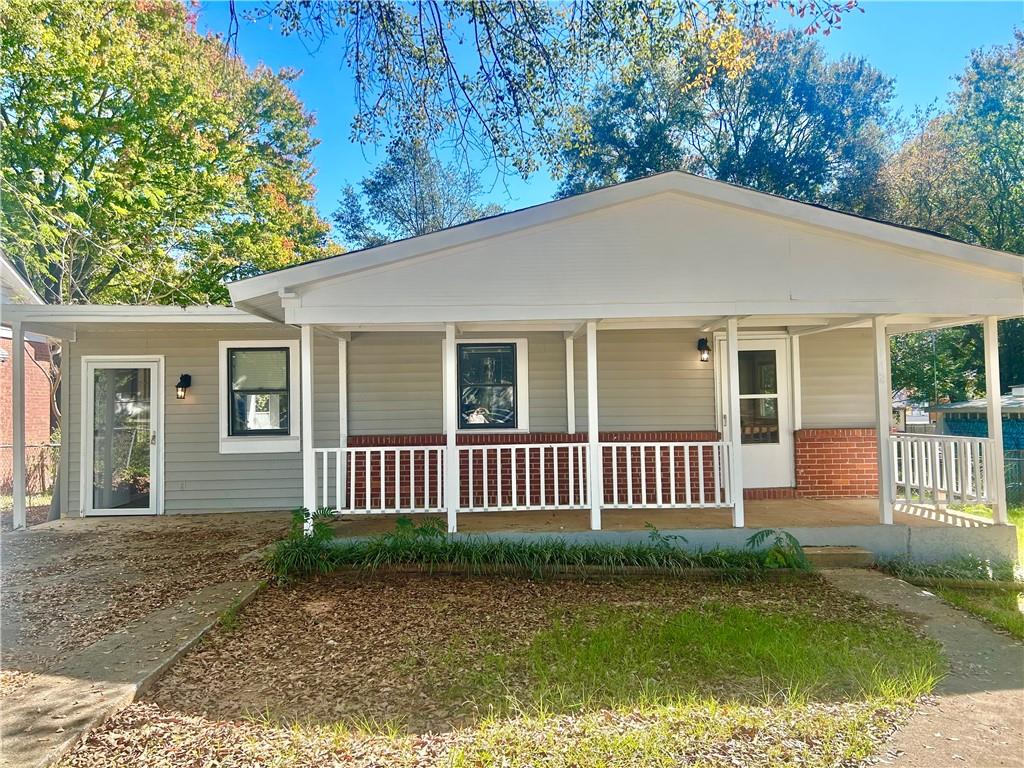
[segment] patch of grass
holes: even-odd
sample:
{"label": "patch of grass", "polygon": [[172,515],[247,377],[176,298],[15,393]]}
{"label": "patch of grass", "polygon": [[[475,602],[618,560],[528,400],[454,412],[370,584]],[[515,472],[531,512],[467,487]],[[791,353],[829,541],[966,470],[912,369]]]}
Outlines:
{"label": "patch of grass", "polygon": [[226,630],[233,631],[238,628],[240,621],[240,613],[243,607],[243,603],[240,597],[236,597],[226,609],[222,612],[218,618],[219,625]]}
{"label": "patch of grass", "polygon": [[973,555],[965,555],[945,561],[936,563],[922,563],[906,556],[895,558],[879,563],[881,569],[893,575],[909,581],[917,579],[952,579],[968,581],[1013,581],[1015,577],[1015,564],[1010,561],[996,561],[977,557]]}
{"label": "patch of grass", "polygon": [[1024,588],[1019,592],[994,592],[960,589],[953,587],[941,587],[934,590],[945,600],[955,606],[987,620],[1018,638],[1024,639]]}
{"label": "patch of grass", "polygon": [[[892,622],[881,631],[877,623],[822,619],[805,613],[772,613],[735,605],[707,603],[698,610],[604,607],[556,617],[549,628],[536,634],[526,647],[508,652],[500,643],[488,642],[491,650],[448,694],[494,716],[556,714],[605,709],[627,712],[642,706],[667,706],[696,697],[744,703],[803,705],[811,701],[869,700],[892,706],[904,705],[931,690],[946,669],[936,644],[920,639],[904,626]],[[437,663],[457,665],[465,650],[456,642]]]}
{"label": "patch of grass", "polygon": [[271,551],[267,563],[277,582],[285,582],[345,568],[369,570],[409,566],[432,572],[462,570],[475,574],[502,572],[538,578],[558,572],[586,572],[621,573],[639,569],[673,574],[694,569],[714,569],[727,577],[742,578],[781,568],[810,570],[799,544],[790,534],[768,530],[751,535],[746,550],[723,549],[687,551],[676,544],[674,536],[667,536],[652,528],[649,542],[626,544],[588,542],[576,544],[557,537],[528,540],[510,540],[479,536],[451,537],[434,525],[417,526],[399,517],[395,532],[362,539],[333,539],[331,528],[314,517],[312,536],[303,535],[303,512],[297,511],[291,534]]}

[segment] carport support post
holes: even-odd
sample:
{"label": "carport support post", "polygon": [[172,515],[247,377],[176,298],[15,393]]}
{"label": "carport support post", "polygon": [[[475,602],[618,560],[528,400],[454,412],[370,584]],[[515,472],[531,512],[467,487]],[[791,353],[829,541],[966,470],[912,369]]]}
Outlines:
{"label": "carport support post", "polygon": [[727,415],[728,435],[730,446],[730,482],[733,500],[733,527],[741,528],[745,526],[744,494],[742,458],[742,433],[741,429],[738,342],[738,317],[729,317],[726,326],[727,334],[728,402],[726,410]]}
{"label": "carport support post", "polygon": [[1006,500],[1001,401],[1001,388],[998,353],[998,317],[989,315],[984,321],[984,340],[988,434],[991,447],[991,456],[987,457],[989,463],[988,481],[991,485],[990,497],[994,496],[993,503],[994,523],[1004,525],[1008,524],[1007,504]]}
{"label": "carport support post", "polygon": [[878,498],[880,522],[890,526],[893,522],[893,466],[890,443],[890,428],[892,404],[891,376],[889,366],[889,343],[886,327],[886,318],[882,316],[875,316],[872,324],[874,335],[874,370],[876,381],[876,390],[875,394],[878,464]]}
{"label": "carport support post", "polygon": [[458,411],[459,395],[457,383],[456,330],[454,323],[447,323],[445,327],[443,370],[445,400],[444,414],[446,443],[444,485],[444,499],[447,517],[447,528],[449,533],[457,533],[457,516],[461,493],[460,465],[457,445]]}
{"label": "carport support post", "polygon": [[13,322],[12,327],[12,378],[13,474],[13,529],[22,529],[26,527],[25,422],[25,372],[24,365],[25,351],[23,326],[20,322]]}
{"label": "carport support post", "polygon": [[304,529],[305,535],[311,535],[313,531],[312,516],[316,509],[316,466],[314,450],[313,433],[313,327],[305,323],[300,329],[301,391],[301,439],[303,506],[306,510]]}
{"label": "carport support post", "polygon": [[601,449],[599,433],[597,332],[597,321],[588,321],[586,325],[587,381],[587,408],[589,497],[591,514],[591,530],[600,530],[602,506],[604,496],[603,473],[603,453]]}

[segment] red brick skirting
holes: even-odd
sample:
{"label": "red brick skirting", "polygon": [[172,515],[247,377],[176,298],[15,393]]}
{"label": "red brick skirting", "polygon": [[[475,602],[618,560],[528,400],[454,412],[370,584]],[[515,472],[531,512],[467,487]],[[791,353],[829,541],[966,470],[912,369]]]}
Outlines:
{"label": "red brick skirting", "polygon": [[[841,498],[877,496],[876,430],[856,428],[802,429],[794,433],[796,487],[744,489],[744,499]],[[702,485],[707,499],[713,497],[715,484],[712,448],[708,447],[702,451],[703,476],[698,476],[698,448],[681,449],[659,451],[630,448],[632,472],[628,472],[627,449],[618,448],[613,465],[613,448],[604,448],[605,501],[612,504],[614,480],[618,480],[618,503],[625,503],[631,473],[634,500],[638,502],[645,486],[650,500],[657,497],[657,468],[661,463],[662,495],[668,500],[671,487],[670,466],[675,466],[677,489],[682,489],[687,456],[690,462],[691,494],[696,500]],[[586,482],[586,466],[580,467],[572,446],[587,442],[587,433],[568,434],[559,432],[507,433],[460,433],[457,438],[458,445],[505,446],[532,444],[566,445],[546,452],[543,476],[547,503],[569,504],[569,471],[577,485]],[[487,474],[490,502],[496,504],[499,473],[503,480],[502,495],[511,500],[509,484],[514,460],[520,504],[524,502],[529,467],[530,502],[540,504],[541,476],[537,454],[529,463],[521,450],[514,459],[510,453],[488,452],[486,471],[482,452],[473,452],[471,469],[469,454],[461,457],[462,506],[479,506],[482,502],[482,477]],[[399,474],[403,478],[409,473],[409,461],[415,462],[414,476],[426,479],[427,487],[416,491],[416,505],[421,505],[424,493],[435,493],[439,467],[432,459],[422,454],[412,458],[403,454],[402,458],[370,456],[371,494],[380,494],[380,461],[384,460],[385,497],[393,496],[394,461],[400,461]],[[717,431],[666,431],[658,432],[618,431],[600,433],[601,443],[646,443],[713,442],[721,439]],[[436,433],[412,435],[376,435],[350,436],[347,443],[351,448],[444,446],[446,436]],[[356,495],[364,493],[365,459],[359,459],[355,468]],[[471,470],[475,480],[472,504],[468,482]],[[559,492],[553,496],[557,471]],[[412,493],[402,484],[399,494]]]}
{"label": "red brick skirting", "polygon": [[830,429],[805,429],[794,432],[796,483],[796,496],[809,498],[846,498],[878,496],[877,453],[877,431],[870,428],[834,428]]}

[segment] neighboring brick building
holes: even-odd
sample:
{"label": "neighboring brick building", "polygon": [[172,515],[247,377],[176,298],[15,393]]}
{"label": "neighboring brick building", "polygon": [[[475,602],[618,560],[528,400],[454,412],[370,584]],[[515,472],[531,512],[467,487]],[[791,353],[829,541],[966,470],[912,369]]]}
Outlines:
{"label": "neighboring brick building", "polygon": [[[49,443],[52,430],[50,402],[50,382],[46,372],[51,364],[46,341],[32,340],[25,343],[26,413],[25,435],[26,445],[37,445]],[[13,440],[12,411],[12,340],[6,331],[0,339],[0,446],[10,446]]]}

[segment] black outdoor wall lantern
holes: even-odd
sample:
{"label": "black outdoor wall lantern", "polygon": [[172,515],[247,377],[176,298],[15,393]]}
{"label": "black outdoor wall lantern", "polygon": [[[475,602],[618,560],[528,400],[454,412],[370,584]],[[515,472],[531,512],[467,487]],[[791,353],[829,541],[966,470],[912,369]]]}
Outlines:
{"label": "black outdoor wall lantern", "polygon": [[175,388],[176,399],[181,400],[185,400],[187,389],[191,387],[192,381],[191,375],[183,373],[180,376]]}
{"label": "black outdoor wall lantern", "polygon": [[697,347],[701,362],[708,362],[710,358],[710,349],[707,338],[701,338],[698,340]]}

